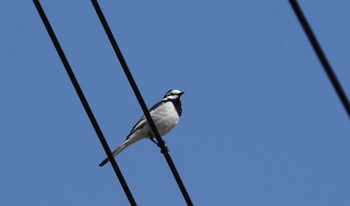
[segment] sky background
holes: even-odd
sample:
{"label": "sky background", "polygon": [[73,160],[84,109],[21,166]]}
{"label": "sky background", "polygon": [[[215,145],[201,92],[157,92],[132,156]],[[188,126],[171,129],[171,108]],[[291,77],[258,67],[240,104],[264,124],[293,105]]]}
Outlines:
{"label": "sky background", "polygon": [[[288,1],[234,1],[230,0],[208,1],[104,1],[100,0],[100,4],[146,102],[149,107],[160,100],[168,89],[176,88],[185,91],[183,98],[183,115],[177,127],[165,137],[172,158],[195,205],[286,206],[309,206],[350,205],[350,149],[350,123],[347,115],[307,39]],[[129,205],[128,201],[110,165],[101,168],[97,166],[105,157],[105,153],[82,106],[32,1],[4,1],[0,8],[1,37],[0,42],[0,137],[0,205],[58,205]],[[142,116],[142,111],[122,70],[90,1],[65,1],[42,1],[43,6],[70,63],[111,148],[116,148],[125,138],[134,124]],[[116,159],[138,205],[186,205],[163,156],[151,141],[143,140],[123,151]],[[350,53],[349,0],[333,1],[299,1],[303,9],[348,96],[350,96]]]}

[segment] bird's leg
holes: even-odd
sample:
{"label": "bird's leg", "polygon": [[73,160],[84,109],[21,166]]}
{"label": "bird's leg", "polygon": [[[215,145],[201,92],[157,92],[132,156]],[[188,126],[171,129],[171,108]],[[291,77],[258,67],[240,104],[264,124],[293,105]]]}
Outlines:
{"label": "bird's leg", "polygon": [[164,151],[162,148],[160,144],[154,140],[154,137],[150,137],[150,140],[156,144],[157,146],[161,148],[161,153],[165,154],[163,153],[166,152],[168,153],[169,151],[168,146],[167,148],[166,143],[162,138],[161,141],[163,142],[165,149],[164,147]]}
{"label": "bird's leg", "polygon": [[155,143],[158,147],[160,147],[159,143],[154,140],[154,137],[150,137],[150,140]]}

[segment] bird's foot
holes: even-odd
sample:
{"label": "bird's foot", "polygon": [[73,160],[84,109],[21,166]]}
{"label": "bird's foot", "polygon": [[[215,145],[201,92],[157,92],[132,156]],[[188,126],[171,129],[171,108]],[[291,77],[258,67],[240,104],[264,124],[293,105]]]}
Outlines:
{"label": "bird's foot", "polygon": [[157,142],[154,138],[155,137],[151,137],[150,140],[156,144],[160,149],[161,147],[161,153],[164,153],[162,154],[170,152],[169,151],[169,150],[167,146],[166,147],[166,143],[162,138],[161,141],[162,141],[164,145],[164,149],[162,148],[160,143]]}
{"label": "bird's foot", "polygon": [[162,147],[160,152],[164,154],[167,153],[169,153],[169,150],[167,146],[165,144],[164,146],[164,150]]}

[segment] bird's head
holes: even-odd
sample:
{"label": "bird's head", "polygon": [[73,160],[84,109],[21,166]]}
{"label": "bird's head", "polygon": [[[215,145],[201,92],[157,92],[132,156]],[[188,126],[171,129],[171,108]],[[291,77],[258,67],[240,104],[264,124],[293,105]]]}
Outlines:
{"label": "bird's head", "polygon": [[165,94],[164,99],[166,100],[175,99],[179,99],[181,96],[182,95],[185,93],[181,91],[176,89],[172,89],[170,90]]}

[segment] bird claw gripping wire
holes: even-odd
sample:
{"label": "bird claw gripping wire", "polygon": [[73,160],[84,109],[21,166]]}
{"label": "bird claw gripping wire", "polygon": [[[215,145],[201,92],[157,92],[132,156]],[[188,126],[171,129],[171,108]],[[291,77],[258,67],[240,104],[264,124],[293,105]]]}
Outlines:
{"label": "bird claw gripping wire", "polygon": [[164,153],[162,154],[170,152],[169,151],[169,150],[167,146],[166,147],[166,143],[163,139],[160,141],[163,141],[164,147],[164,149],[162,148],[160,144],[156,141],[155,142],[154,137],[151,137],[150,140],[156,144],[160,149],[161,147],[161,153]]}
{"label": "bird claw gripping wire", "polygon": [[169,153],[169,149],[168,148],[165,144],[167,142],[164,142],[164,150],[162,147],[160,152],[164,154],[167,153]]}

